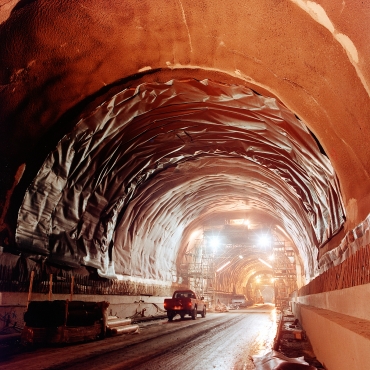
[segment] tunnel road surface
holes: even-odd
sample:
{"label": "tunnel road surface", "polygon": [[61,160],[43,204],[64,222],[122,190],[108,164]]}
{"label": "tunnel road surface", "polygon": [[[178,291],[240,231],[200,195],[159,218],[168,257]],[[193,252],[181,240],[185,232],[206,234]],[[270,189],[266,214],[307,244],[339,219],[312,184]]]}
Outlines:
{"label": "tunnel road surface", "polygon": [[31,352],[21,353],[0,363],[0,368],[9,370],[16,369],[51,369],[55,370],[70,369],[108,370],[129,369],[141,370],[172,369],[181,367],[182,370],[197,369],[238,369],[250,370],[255,368],[251,356],[264,353],[271,350],[276,332],[276,322],[275,311],[271,305],[263,305],[251,309],[230,311],[225,313],[208,313],[205,319],[198,316],[197,320],[192,320],[189,316],[182,320],[177,315],[171,323],[166,320],[152,321],[140,326],[140,334],[127,334],[122,336],[109,338],[99,341],[62,347],[39,348]]}

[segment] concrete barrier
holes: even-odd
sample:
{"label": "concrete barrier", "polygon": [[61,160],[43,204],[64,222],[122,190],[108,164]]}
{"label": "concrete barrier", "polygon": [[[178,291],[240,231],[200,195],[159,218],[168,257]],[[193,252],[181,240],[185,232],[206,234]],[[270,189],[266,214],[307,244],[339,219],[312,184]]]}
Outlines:
{"label": "concrete barrier", "polygon": [[370,321],[343,314],[329,310],[292,302],[292,309],[295,316],[298,317],[309,338],[315,354],[319,360],[327,370],[346,370],[351,369],[362,370],[366,370],[370,368]]}

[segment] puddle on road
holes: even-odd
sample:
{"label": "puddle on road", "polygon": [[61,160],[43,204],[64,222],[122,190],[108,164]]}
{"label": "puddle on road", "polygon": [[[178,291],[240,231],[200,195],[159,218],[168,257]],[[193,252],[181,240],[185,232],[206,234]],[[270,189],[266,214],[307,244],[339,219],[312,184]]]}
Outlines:
{"label": "puddle on road", "polygon": [[275,309],[271,311],[271,316],[270,316],[272,320],[270,325],[266,325],[259,333],[258,337],[256,338],[255,345],[255,350],[258,352],[253,354],[254,355],[262,356],[263,355],[271,351],[271,350],[273,346],[274,340],[277,330],[277,318],[276,309]]}
{"label": "puddle on road", "polygon": [[241,356],[241,358],[236,359],[233,366],[229,369],[234,370],[254,370],[255,366],[252,359],[252,356],[262,356],[272,351],[274,341],[277,331],[277,318],[276,309],[272,309],[270,317],[271,321],[262,324],[257,336],[250,345],[248,349],[248,356]]}
{"label": "puddle on road", "polygon": [[[146,329],[163,333],[163,328],[172,329],[163,337],[174,335],[173,340],[162,354],[148,363],[148,367],[140,367],[140,369],[148,369],[153,370],[165,368],[172,368],[181,362],[183,370],[188,370],[196,368],[224,370],[256,370],[251,356],[261,356],[271,351],[277,329],[277,317],[275,308],[267,311],[260,310],[252,312],[241,312],[237,315],[229,313],[217,315],[213,314],[204,323],[209,325],[208,333],[202,333],[198,338],[196,334],[199,329],[201,321],[185,320],[180,320],[169,323],[165,321],[156,327],[151,326]],[[190,340],[184,339],[183,344],[172,347],[174,343],[179,343],[183,340],[177,337],[183,333],[185,328],[192,331],[194,337]],[[220,324],[216,326],[210,326],[213,315]]]}

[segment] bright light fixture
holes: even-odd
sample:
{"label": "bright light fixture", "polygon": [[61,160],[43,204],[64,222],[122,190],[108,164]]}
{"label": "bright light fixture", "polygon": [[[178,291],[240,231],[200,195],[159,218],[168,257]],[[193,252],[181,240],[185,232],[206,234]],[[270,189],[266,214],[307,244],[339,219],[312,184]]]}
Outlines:
{"label": "bright light fixture", "polygon": [[231,261],[227,261],[226,263],[216,270],[216,272],[218,272],[225,268],[225,267],[231,263]]}
{"label": "bright light fixture", "polygon": [[210,243],[212,247],[216,249],[220,245],[220,241],[218,237],[216,236],[214,236],[210,238]]}
{"label": "bright light fixture", "polygon": [[272,254],[267,258],[271,261],[273,261],[275,258],[276,257]]}
{"label": "bright light fixture", "polygon": [[265,261],[259,258],[258,259],[258,260],[270,268],[272,268],[272,266]]}
{"label": "bright light fixture", "polygon": [[263,247],[269,246],[271,242],[270,236],[268,235],[261,235],[258,240],[258,244]]}
{"label": "bright light fixture", "polygon": [[240,257],[238,258],[243,259],[243,256],[241,255],[238,256]]}

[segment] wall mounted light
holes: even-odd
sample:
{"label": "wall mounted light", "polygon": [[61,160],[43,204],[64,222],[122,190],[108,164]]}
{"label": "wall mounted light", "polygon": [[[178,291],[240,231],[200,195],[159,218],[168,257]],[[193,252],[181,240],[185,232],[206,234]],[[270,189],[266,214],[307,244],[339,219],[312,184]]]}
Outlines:
{"label": "wall mounted light", "polygon": [[225,267],[231,263],[231,261],[227,261],[226,263],[216,270],[216,272],[218,272],[225,268]]}
{"label": "wall mounted light", "polygon": [[272,269],[272,266],[265,261],[260,258],[258,258],[258,260],[267,266]]}

